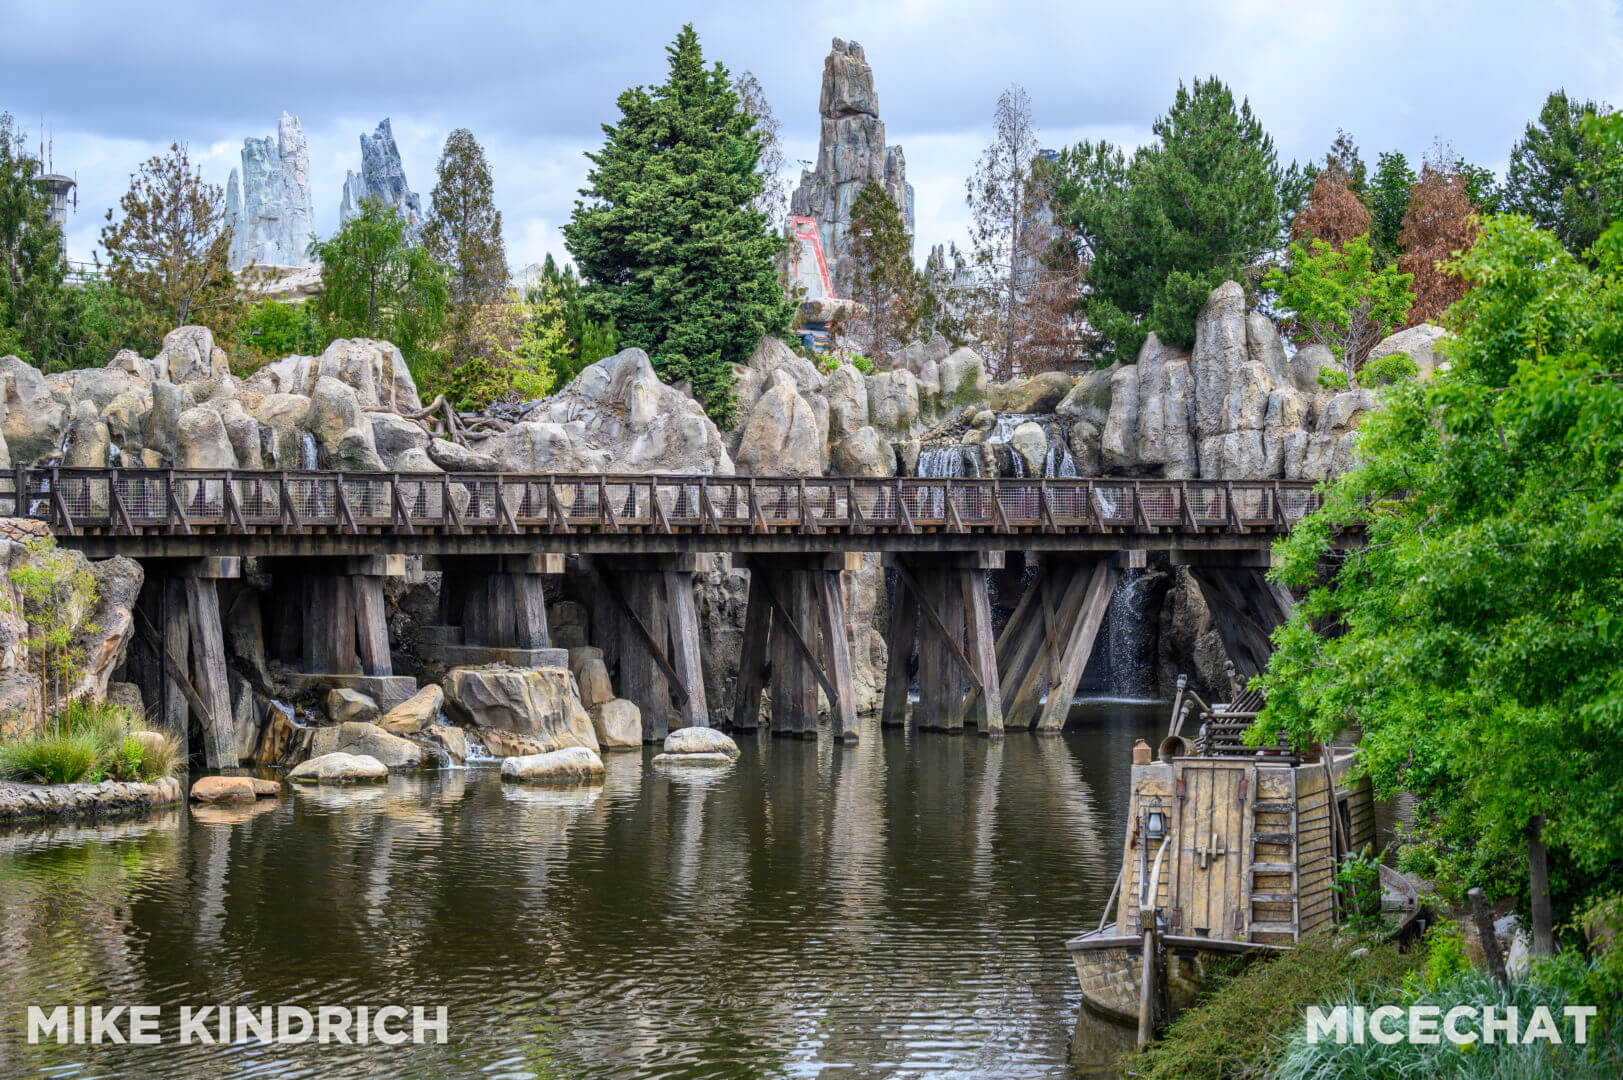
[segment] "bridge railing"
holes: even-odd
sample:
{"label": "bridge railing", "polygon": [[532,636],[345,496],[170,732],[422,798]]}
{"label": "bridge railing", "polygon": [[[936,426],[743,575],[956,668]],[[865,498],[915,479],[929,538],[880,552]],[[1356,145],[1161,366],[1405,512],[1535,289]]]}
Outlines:
{"label": "bridge railing", "polygon": [[566,532],[575,531],[702,532],[943,531],[948,532],[1285,531],[1321,501],[1312,483],[1280,481],[916,478],[789,478],[591,474],[431,474],[213,470],[61,468],[15,470],[0,486],[0,509],[47,521],[60,533],[331,531],[346,532]]}

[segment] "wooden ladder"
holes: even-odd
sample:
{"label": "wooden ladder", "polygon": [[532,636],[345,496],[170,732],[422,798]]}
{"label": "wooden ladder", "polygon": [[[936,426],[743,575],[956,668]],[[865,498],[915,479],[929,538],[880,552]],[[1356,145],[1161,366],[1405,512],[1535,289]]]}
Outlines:
{"label": "wooden ladder", "polygon": [[[1288,778],[1288,802],[1255,798],[1251,804],[1250,863],[1247,878],[1247,940],[1256,941],[1256,935],[1290,935],[1292,942],[1300,939],[1298,800],[1296,767],[1287,764],[1283,769]],[[1259,904],[1290,904],[1289,922],[1256,922],[1255,906]],[[1288,893],[1258,892],[1256,884],[1258,874],[1276,875],[1289,873],[1291,885]],[[1256,852],[1258,843],[1275,846],[1284,845],[1290,849],[1286,862],[1259,861]],[[1257,817],[1263,815],[1289,814],[1288,830],[1280,833],[1277,826],[1259,826]],[[1259,796],[1263,770],[1275,767],[1258,765],[1256,774]]]}

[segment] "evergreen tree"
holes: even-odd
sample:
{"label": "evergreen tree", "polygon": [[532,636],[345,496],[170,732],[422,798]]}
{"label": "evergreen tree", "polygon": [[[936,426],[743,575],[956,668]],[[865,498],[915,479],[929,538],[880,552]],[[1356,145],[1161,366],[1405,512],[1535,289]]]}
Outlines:
{"label": "evergreen tree", "polygon": [[534,304],[546,299],[555,299],[560,303],[568,346],[553,358],[552,367],[559,384],[567,384],[584,368],[618,351],[618,337],[612,317],[604,319],[593,319],[588,314],[581,284],[573,266],[568,264],[561,269],[549,252],[544,259],[540,283],[529,292],[528,301]]}
{"label": "evergreen tree", "polygon": [[619,123],[604,126],[606,140],[602,150],[587,155],[593,167],[563,235],[587,285],[589,311],[613,318],[622,345],[646,349],[664,380],[687,381],[718,423],[730,423],[734,407],[732,363],[745,361],[762,335],[786,332],[795,310],[780,286],[776,262],[784,242],[754,203],[764,188],[757,166],[764,141],[751,116],[743,110],[726,69],[718,63],[707,70],[697,36],[689,24],[669,48],[669,76],[662,86],[630,88],[619,96]]}
{"label": "evergreen tree", "polygon": [[1244,101],[1237,106],[1229,88],[1214,78],[1180,86],[1170,111],[1153,124],[1159,142],[1137,150],[1130,158],[1109,143],[1082,143],[1064,152],[1058,165],[1055,201],[1063,222],[1076,232],[1088,268],[1086,310],[1089,322],[1115,356],[1129,361],[1150,330],[1172,345],[1187,346],[1193,341],[1194,318],[1212,288],[1227,278],[1243,279],[1245,270],[1279,245],[1286,203],[1296,201],[1300,174],[1280,170],[1272,141]]}
{"label": "evergreen tree", "polygon": [[1404,215],[1408,207],[1412,190],[1418,178],[1401,152],[1384,152],[1378,155],[1375,174],[1369,189],[1369,200],[1371,215],[1370,235],[1378,259],[1383,263],[1392,261],[1397,257],[1399,236]]}
{"label": "evergreen tree", "polygon": [[12,353],[45,368],[65,352],[64,334],[71,317],[74,299],[64,283],[66,263],[61,231],[49,218],[49,194],[41,183],[39,162],[26,153],[22,134],[16,128],[10,113],[0,114],[0,354]]}
{"label": "evergreen tree", "polygon": [[223,190],[202,180],[200,170],[192,166],[185,146],[172,144],[167,154],[151,157],[131,179],[131,187],[120,199],[121,219],[114,224],[111,208],[100,241],[110,260],[107,278],[116,291],[142,308],[140,328],[144,342],[153,348],[167,331],[186,324],[204,324],[219,333],[232,331],[241,301],[228,260],[232,229],[224,221]]}
{"label": "evergreen tree", "polygon": [[437,182],[430,195],[431,213],[423,231],[423,242],[434,259],[447,267],[452,308],[450,350],[453,359],[462,357],[469,347],[473,321],[479,307],[501,302],[509,284],[500,212],[494,207],[492,178],[484,152],[470,131],[458,128],[446,140],[437,168]]}
{"label": "evergreen tree", "polygon": [[1599,190],[1594,182],[1599,156],[1595,143],[1583,136],[1584,119],[1607,111],[1593,101],[1579,102],[1560,90],[1549,95],[1536,122],[1528,124],[1524,135],[1512,151],[1504,188],[1502,209],[1526,215],[1535,225],[1553,232],[1570,252],[1581,257],[1599,236],[1604,223]]}
{"label": "evergreen tree", "polygon": [[449,290],[446,270],[424,247],[413,245],[406,222],[397,209],[369,199],[361,202],[359,212],[328,240],[315,245],[314,252],[322,265],[323,292],[310,302],[321,325],[323,344],[339,337],[369,337],[393,342],[425,390],[433,386],[438,376],[433,346],[445,322]]}
{"label": "evergreen tree", "polygon": [[864,310],[857,329],[869,359],[884,362],[913,338],[921,313],[924,289],[921,275],[911,260],[912,241],[899,208],[881,183],[863,184],[852,204],[848,251],[854,271],[852,297]]}

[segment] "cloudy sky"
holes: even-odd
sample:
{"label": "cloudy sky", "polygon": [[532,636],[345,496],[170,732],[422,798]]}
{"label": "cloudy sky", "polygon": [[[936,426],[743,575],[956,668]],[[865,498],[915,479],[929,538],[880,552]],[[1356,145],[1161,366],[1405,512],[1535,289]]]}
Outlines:
{"label": "cloudy sky", "polygon": [[563,252],[560,233],[587,170],[581,153],[597,144],[620,89],[663,79],[666,46],[684,20],[694,22],[709,58],[756,73],[782,125],[790,168],[816,155],[819,74],[832,36],[858,40],[872,63],[889,142],[903,144],[917,197],[918,250],[967,236],[962,185],[990,134],[994,101],[1011,82],[1028,90],[1044,146],[1102,137],[1133,144],[1144,140],[1181,80],[1216,73],[1250,101],[1286,158],[1317,158],[1343,126],[1372,161],[1377,150],[1401,149],[1415,161],[1441,137],[1463,156],[1502,171],[1510,148],[1551,88],[1623,104],[1623,16],[1613,0],[1319,0],[1313,4],[1238,0],[1137,0],[1129,3],[920,0],[819,5],[616,0],[612,3],[285,1],[270,3],[12,1],[0,41],[0,102],[32,135],[43,125],[53,138],[55,167],[80,179],[79,206],[68,230],[73,257],[88,258],[103,220],[139,162],[178,139],[222,186],[246,136],[273,134],[282,109],[301,117],[308,139],[318,228],[334,229],[345,170],[359,167],[358,135],[391,116],[410,182],[426,201],[441,144],[455,126],[471,128],[489,153],[513,268]]}

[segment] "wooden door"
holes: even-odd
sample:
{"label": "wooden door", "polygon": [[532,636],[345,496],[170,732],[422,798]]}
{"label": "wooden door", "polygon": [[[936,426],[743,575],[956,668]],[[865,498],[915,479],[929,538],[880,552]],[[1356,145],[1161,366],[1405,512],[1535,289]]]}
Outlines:
{"label": "wooden door", "polygon": [[1175,763],[1175,792],[1178,796],[1176,854],[1168,916],[1169,933],[1236,941],[1243,936],[1245,889],[1245,854],[1248,842],[1249,801],[1253,794],[1252,767],[1245,763],[1221,763],[1193,760]]}

